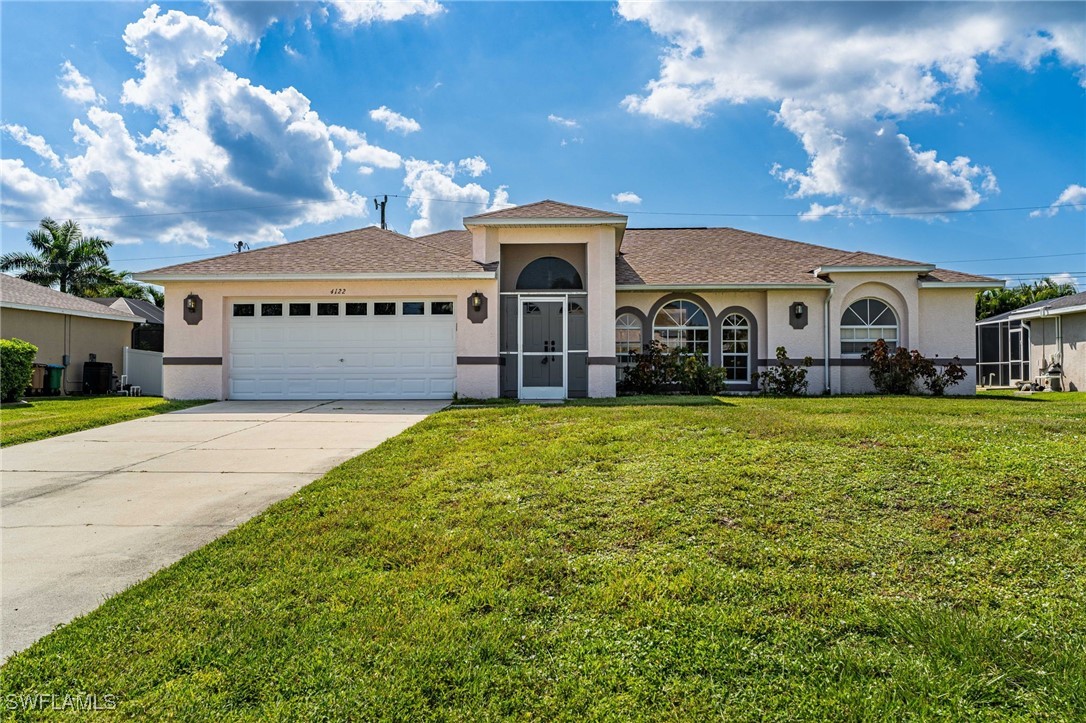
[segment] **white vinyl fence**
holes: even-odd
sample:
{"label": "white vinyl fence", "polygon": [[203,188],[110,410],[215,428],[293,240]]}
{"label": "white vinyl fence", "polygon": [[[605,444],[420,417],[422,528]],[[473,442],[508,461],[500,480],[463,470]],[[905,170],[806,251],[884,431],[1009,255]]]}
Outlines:
{"label": "white vinyl fence", "polygon": [[128,376],[128,384],[141,386],[142,395],[151,396],[161,396],[163,388],[163,353],[157,352],[137,350],[124,347],[123,373]]}

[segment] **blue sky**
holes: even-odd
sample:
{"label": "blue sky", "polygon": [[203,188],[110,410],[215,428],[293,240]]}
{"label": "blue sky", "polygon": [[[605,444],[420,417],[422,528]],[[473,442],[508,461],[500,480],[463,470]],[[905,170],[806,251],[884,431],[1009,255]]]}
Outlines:
{"label": "blue sky", "polygon": [[1060,275],[1086,289],[1086,10],[1082,3],[790,4],[347,2],[316,3],[0,3],[0,152],[4,251],[18,250],[39,217],[78,218],[86,230],[115,240],[113,266],[135,271],[227,252],[231,242],[273,243],[373,224],[372,197],[387,194],[390,226],[412,235],[459,226],[460,217],[501,205],[549,198],[628,213],[631,226],[729,226],[852,250],[861,249],[1013,279]]}

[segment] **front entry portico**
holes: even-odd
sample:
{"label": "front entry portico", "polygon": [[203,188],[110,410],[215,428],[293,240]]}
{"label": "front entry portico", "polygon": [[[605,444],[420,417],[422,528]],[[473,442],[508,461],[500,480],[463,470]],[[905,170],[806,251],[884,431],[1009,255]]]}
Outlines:
{"label": "front entry portico", "polygon": [[564,298],[521,297],[519,303],[520,312],[519,397],[523,399],[564,399],[567,394],[567,329]]}

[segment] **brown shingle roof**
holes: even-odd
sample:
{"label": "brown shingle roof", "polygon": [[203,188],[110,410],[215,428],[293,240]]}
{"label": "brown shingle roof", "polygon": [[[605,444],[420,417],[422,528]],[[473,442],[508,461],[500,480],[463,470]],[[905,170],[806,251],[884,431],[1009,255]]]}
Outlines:
{"label": "brown shingle roof", "polygon": [[924,282],[932,282],[955,283],[968,282],[985,283],[990,282],[995,286],[1002,286],[1004,282],[1000,280],[989,277],[945,269],[937,268],[936,269],[921,276],[920,280]]}
{"label": "brown shingle roof", "polygon": [[[821,266],[918,266],[921,270],[928,265],[865,252],[851,252],[729,228],[626,229],[616,270],[618,285],[706,285],[793,284],[820,285],[826,282],[813,274],[813,270]],[[993,281],[984,277],[939,270],[937,276],[924,277],[934,281],[956,280]]]}
{"label": "brown shingle roof", "polygon": [[561,203],[549,199],[538,202],[511,207],[469,217],[464,219],[465,224],[478,220],[507,219],[543,219],[560,218],[564,219],[593,218],[606,218],[625,221],[627,217],[623,215],[591,208]]}
{"label": "brown shingle roof", "polygon": [[424,238],[416,239],[374,226],[305,240],[156,269],[138,274],[139,278],[151,279],[161,276],[188,275],[201,276],[268,275],[283,274],[442,273],[483,272],[485,268],[470,259],[470,243],[466,251],[450,249],[439,243],[428,243]]}
{"label": "brown shingle roof", "polygon": [[110,308],[87,299],[81,298],[4,274],[0,274],[0,306],[19,307],[34,307],[38,309],[58,313],[99,318],[114,318],[119,321],[138,323],[143,319],[129,313]]}

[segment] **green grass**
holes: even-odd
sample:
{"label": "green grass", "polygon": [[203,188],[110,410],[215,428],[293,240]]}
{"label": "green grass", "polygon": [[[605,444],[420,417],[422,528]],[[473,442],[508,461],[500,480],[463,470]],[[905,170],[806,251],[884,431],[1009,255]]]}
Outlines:
{"label": "green grass", "polygon": [[121,701],[117,716],[190,719],[585,720],[1083,720],[1086,707],[1086,394],[958,399],[856,397],[789,400],[738,398],[707,405],[519,406],[447,410],[339,468],[236,530],[16,655],[0,670],[0,693],[113,693]]}
{"label": "green grass", "polygon": [[72,396],[74,397],[30,398],[27,404],[13,404],[0,407],[0,446],[9,446],[152,415],[174,411],[205,403],[207,401],[170,401],[157,397],[91,396]]}

